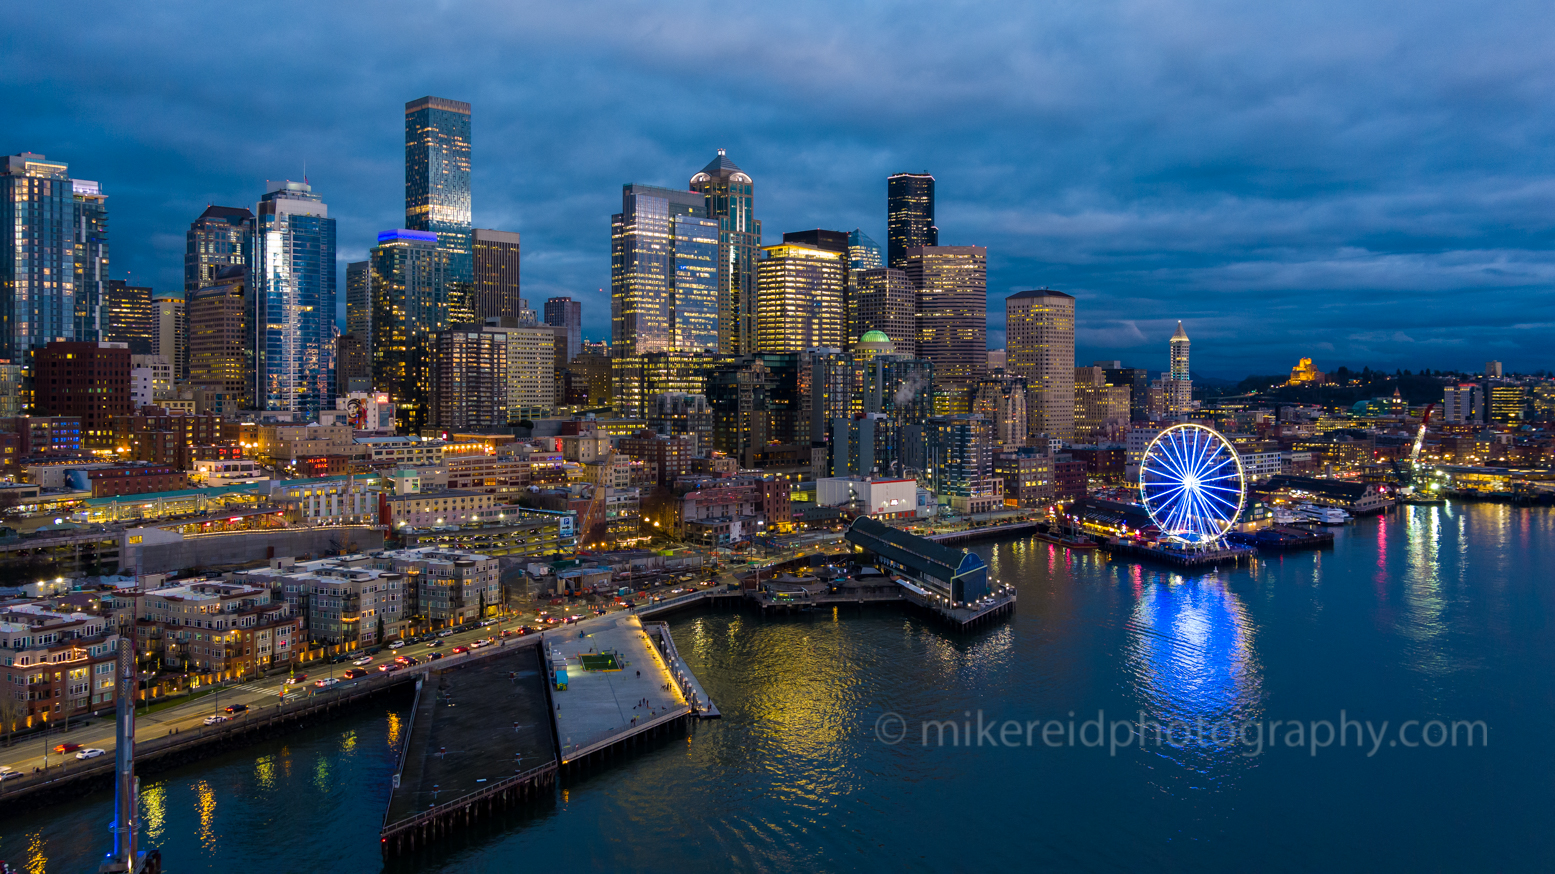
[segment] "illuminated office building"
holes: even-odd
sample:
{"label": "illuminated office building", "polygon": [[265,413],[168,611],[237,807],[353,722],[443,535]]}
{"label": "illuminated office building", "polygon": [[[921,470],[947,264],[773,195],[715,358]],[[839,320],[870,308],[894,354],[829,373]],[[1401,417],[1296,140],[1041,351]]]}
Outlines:
{"label": "illuminated office building", "polygon": [[102,338],[103,328],[101,306],[106,295],[109,272],[108,216],[106,198],[97,182],[72,179],[74,268],[75,276],[75,335],[78,340],[92,342]]}
{"label": "illuminated office building", "polygon": [[522,320],[528,303],[521,298],[520,287],[521,240],[519,233],[484,229],[473,229],[473,285],[471,309],[476,319],[511,316]]}
{"label": "illuminated office building", "polygon": [[29,353],[52,340],[75,340],[76,321],[76,254],[73,225],[77,207],[67,164],[48,160],[43,155],[24,153],[6,157],[0,176],[0,282],[0,358],[20,362]]}
{"label": "illuminated office building", "polygon": [[188,337],[185,299],[181,294],[174,292],[165,292],[153,300],[154,315],[152,353],[168,361],[171,367],[173,380],[185,379],[188,374]]}
{"label": "illuminated office building", "polygon": [[852,319],[851,335],[861,337],[870,331],[880,331],[892,341],[895,353],[912,356],[917,354],[917,292],[904,271],[888,268],[855,271],[850,300],[850,312]]}
{"label": "illuminated office building", "polygon": [[213,281],[189,293],[185,306],[188,326],[189,380],[195,384],[216,388],[222,394],[224,408],[235,409],[253,409],[253,347],[248,341],[252,329],[248,321],[248,273],[243,266],[234,265],[224,268],[213,277]]}
{"label": "illuminated office building", "polygon": [[887,266],[897,269],[906,269],[909,249],[938,246],[938,230],[935,224],[935,180],[931,174],[898,173],[888,177],[888,221]]}
{"label": "illuminated office building", "polygon": [[336,303],[336,228],[326,206],[307,183],[286,182],[270,183],[256,210],[256,232],[254,258],[256,403],[262,409],[312,414],[334,406],[334,338]]}
{"label": "illuminated office building", "polygon": [[186,296],[198,288],[215,283],[219,272],[228,267],[248,268],[251,262],[254,225],[254,214],[248,208],[217,206],[208,207],[190,226],[186,234],[185,270],[184,291]]}
{"label": "illuminated office building", "polygon": [[986,251],[984,247],[966,246],[944,247],[932,246],[908,248],[905,261],[905,273],[917,292],[917,355],[933,361],[940,385],[967,386],[981,378],[986,370],[986,333],[987,311],[986,280]]}
{"label": "illuminated office building", "polygon": [[566,350],[564,364],[569,362],[582,351],[581,325],[581,303],[568,297],[554,297],[546,300],[544,307],[544,321],[547,325],[565,329],[566,337]]}
{"label": "illuminated office building", "polygon": [[101,317],[103,340],[128,344],[131,355],[142,355],[153,354],[155,330],[153,296],[151,287],[132,286],[121,280],[109,280],[106,286],[106,294],[103,300]]}
{"label": "illuminated office building", "polygon": [[818,347],[843,349],[846,337],[844,290],[846,272],[844,253],[796,243],[785,243],[763,248],[757,276],[757,351],[761,353],[799,352]]}
{"label": "illuminated office building", "polygon": [[429,96],[407,103],[405,107],[405,216],[406,229],[436,233],[436,244],[447,256],[446,282],[470,284],[473,278],[473,233],[471,199],[471,108],[469,103]]}
{"label": "illuminated office building", "polygon": [[1027,409],[1029,435],[1041,434],[1064,440],[1072,440],[1074,436],[1075,394],[1074,342],[1075,300],[1071,295],[1047,289],[1035,289],[1015,293],[1006,298],[1006,371],[1027,381],[1029,393]]}
{"label": "illuminated office building", "polygon": [[448,276],[450,255],[438,246],[436,233],[398,228],[380,233],[370,254],[372,302],[370,353],[372,357],[374,389],[392,393],[400,428],[414,433],[427,424],[431,377],[429,363],[432,335],[449,326]]}
{"label": "illuminated office building", "polygon": [[720,148],[716,157],[690,180],[690,188],[705,195],[706,216],[718,223],[717,267],[719,352],[735,355],[751,354],[756,349],[756,266],[761,245],[761,222],[754,217],[753,180],[730,160]]}

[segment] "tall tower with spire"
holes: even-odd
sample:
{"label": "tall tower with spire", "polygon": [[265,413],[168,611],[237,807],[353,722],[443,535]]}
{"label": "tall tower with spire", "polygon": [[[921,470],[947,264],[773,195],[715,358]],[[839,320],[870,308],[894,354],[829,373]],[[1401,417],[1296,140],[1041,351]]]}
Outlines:
{"label": "tall tower with spire", "polygon": [[755,352],[756,329],[755,318],[756,262],[761,245],[761,223],[753,217],[753,180],[728,158],[721,147],[712,161],[690,179],[690,189],[705,195],[708,218],[718,222],[718,351],[724,354],[745,355]]}
{"label": "tall tower with spire", "polygon": [[1191,410],[1192,390],[1189,360],[1190,340],[1186,334],[1180,319],[1176,329],[1170,340],[1170,365],[1168,385],[1168,400],[1170,413],[1175,416],[1185,415]]}

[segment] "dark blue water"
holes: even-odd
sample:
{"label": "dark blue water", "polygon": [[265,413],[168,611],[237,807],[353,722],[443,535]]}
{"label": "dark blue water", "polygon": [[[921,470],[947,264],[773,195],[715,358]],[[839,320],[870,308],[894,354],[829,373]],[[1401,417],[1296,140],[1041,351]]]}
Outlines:
{"label": "dark blue water", "polygon": [[[1344,528],[1331,551],[1272,558],[1250,567],[1194,576],[1071,554],[1035,541],[980,546],[996,576],[1020,587],[1020,612],[1010,623],[971,635],[949,635],[911,614],[883,608],[777,621],[740,613],[702,613],[672,621],[678,646],[726,716],[682,738],[565,784],[553,803],[511,816],[392,871],[491,872],[530,868],[638,870],[963,870],[976,866],[1241,870],[1546,870],[1555,865],[1555,747],[1548,734],[1555,725],[1555,513],[1470,504],[1412,508]],[[162,848],[169,871],[381,871],[377,840],[402,714],[389,706],[149,779],[145,795],[146,842]],[[91,870],[107,843],[108,797],[104,794],[0,822],[0,857],[31,872]],[[1133,726],[1141,710],[1170,736],[1141,750]],[[936,743],[942,724],[923,742],[923,720],[954,721],[972,730]],[[1473,747],[1462,724],[1480,721]]]}

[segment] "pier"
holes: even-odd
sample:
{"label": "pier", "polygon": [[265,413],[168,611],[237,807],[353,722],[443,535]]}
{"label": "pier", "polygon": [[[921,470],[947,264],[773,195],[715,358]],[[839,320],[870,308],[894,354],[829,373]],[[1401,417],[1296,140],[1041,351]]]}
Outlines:
{"label": "pier", "polygon": [[1139,560],[1159,563],[1187,569],[1241,564],[1255,556],[1256,552],[1252,547],[1222,547],[1199,550],[1182,550],[1153,548],[1117,538],[1107,538],[1101,548],[1117,555],[1122,555]]}

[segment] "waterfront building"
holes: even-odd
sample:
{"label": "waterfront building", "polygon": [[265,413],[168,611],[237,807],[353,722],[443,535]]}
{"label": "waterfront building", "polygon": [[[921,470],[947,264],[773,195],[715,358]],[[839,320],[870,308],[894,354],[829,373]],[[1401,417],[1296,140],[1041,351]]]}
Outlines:
{"label": "waterfront building", "polygon": [[[407,229],[435,234],[434,243],[446,256],[447,270],[444,282],[471,285],[473,278],[473,232],[471,198],[471,105],[464,102],[428,96],[406,103],[405,108],[405,225]],[[455,299],[461,295],[455,290],[449,289]]]}
{"label": "waterfront building", "polygon": [[326,205],[306,182],[270,182],[256,209],[256,232],[254,252],[255,403],[258,408],[312,415],[333,405],[334,379],[333,357],[336,304],[336,227]]}
{"label": "waterfront building", "polygon": [[219,270],[212,282],[190,292],[186,306],[188,329],[189,378],[192,383],[216,388],[223,396],[226,410],[252,409],[254,405],[253,348],[249,341],[253,331],[248,321],[248,273],[242,266],[230,266]]}
{"label": "waterfront building", "polygon": [[920,246],[908,248],[902,268],[917,292],[917,355],[934,362],[936,378],[943,385],[967,386],[981,378],[986,369],[986,326],[987,318],[986,273],[986,248],[974,246]]}
{"label": "waterfront building", "polygon": [[76,251],[73,227],[77,208],[67,165],[31,152],[6,157],[0,172],[0,309],[7,321],[0,325],[0,358],[21,362],[28,353],[54,340],[73,340],[76,335]]}
{"label": "waterfront building", "polygon": [[922,247],[938,247],[938,230],[935,224],[935,179],[930,174],[897,173],[887,178],[888,200],[887,261],[885,266],[905,271],[910,249]]}
{"label": "waterfront building", "polygon": [[185,296],[202,287],[215,283],[220,272],[226,268],[235,267],[247,270],[251,267],[254,238],[254,213],[246,208],[211,205],[190,226],[186,234],[184,289]]}
{"label": "waterfront building", "polygon": [[0,647],[5,651],[7,668],[15,668],[14,682],[8,677],[8,706],[0,715],[8,731],[79,718],[111,709],[115,703],[115,670],[119,637],[118,624],[102,614],[57,609],[46,601],[27,603],[12,602],[0,609]]}
{"label": "waterfront building", "polygon": [[563,365],[572,361],[582,350],[581,325],[581,303],[565,296],[546,299],[544,306],[544,319],[546,325],[566,329],[566,351]]}
{"label": "waterfront building", "polygon": [[109,278],[109,247],[107,199],[98,182],[76,179],[71,181],[73,200],[73,233],[75,288],[75,338],[84,342],[105,339],[102,334],[101,304],[106,295]]}
{"label": "waterfront building", "polygon": [[415,432],[428,423],[426,406],[430,392],[430,338],[449,324],[449,254],[438,246],[436,233],[398,228],[378,234],[378,245],[371,250],[372,338],[369,347],[372,356],[373,388],[389,391],[395,397],[401,428]]}
{"label": "waterfront building", "polygon": [[121,280],[109,280],[102,303],[102,328],[104,340],[127,344],[132,354],[152,354],[154,346],[154,318],[153,295],[151,287],[133,286]]}
{"label": "waterfront building", "polygon": [[110,421],[113,416],[127,415],[131,412],[130,379],[131,354],[127,344],[104,341],[93,343],[70,341],[54,341],[34,354],[35,405],[42,415],[75,417],[81,420],[83,445],[87,448],[112,448],[113,436]]}
{"label": "waterfront building", "polygon": [[1020,508],[1034,508],[1046,506],[1056,497],[1056,488],[1053,466],[1054,459],[1039,448],[1027,446],[997,453],[994,460],[994,475],[1002,480],[1006,503],[1012,502]]}
{"label": "waterfront building", "polygon": [[718,351],[727,355],[748,355],[756,350],[756,266],[761,245],[761,222],[754,217],[754,181],[727,157],[724,149],[718,149],[717,156],[690,180],[689,187],[705,196],[705,216],[718,223],[717,279]]}
{"label": "waterfront building", "polygon": [[1031,395],[1028,405],[1028,433],[1043,434],[1063,440],[1072,440],[1074,435],[1074,351],[1075,301],[1074,296],[1044,288],[1017,292],[1006,298],[1006,371],[1026,379]]}
{"label": "waterfront building", "polygon": [[183,671],[204,676],[211,680],[239,679],[287,662],[297,653],[306,649],[305,616],[295,614],[287,601],[273,596],[271,586],[198,579],[147,590],[136,597],[124,595],[115,596],[117,610],[134,611],[139,639],[148,655],[158,660],[164,671]]}
{"label": "waterfront building", "polygon": [[976,554],[949,546],[887,525],[870,516],[859,516],[850,526],[845,538],[869,554],[884,571],[901,575],[957,606],[986,597],[990,591],[986,563]]}
{"label": "waterfront building", "polygon": [[473,230],[473,292],[471,308],[476,319],[510,316],[523,320],[528,307],[521,296],[520,283],[521,237],[519,233],[477,228]]}
{"label": "waterfront building", "polygon": [[1130,385],[1113,385],[1108,382],[1105,369],[1097,366],[1075,368],[1074,375],[1074,440],[1079,443],[1092,443],[1119,439],[1131,419],[1131,404],[1132,394]]}
{"label": "waterfront building", "polygon": [[846,337],[844,289],[846,271],[842,252],[795,243],[764,247],[758,267],[756,347],[758,353],[796,352],[817,347],[843,348]]}
{"label": "waterfront building", "polygon": [[857,270],[854,274],[850,300],[851,337],[861,337],[871,331],[881,332],[893,342],[895,353],[912,356],[917,354],[917,292],[904,271],[887,268]]}
{"label": "waterfront building", "polygon": [[1176,330],[1170,340],[1170,367],[1166,386],[1168,395],[1167,400],[1170,415],[1178,418],[1187,416],[1193,408],[1191,375],[1189,361],[1190,342],[1179,320]]}

